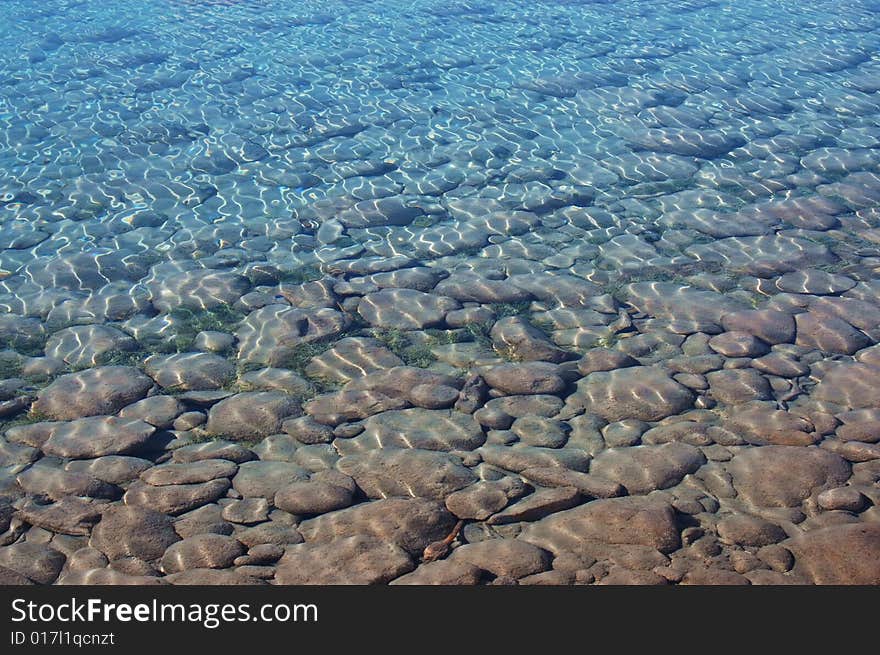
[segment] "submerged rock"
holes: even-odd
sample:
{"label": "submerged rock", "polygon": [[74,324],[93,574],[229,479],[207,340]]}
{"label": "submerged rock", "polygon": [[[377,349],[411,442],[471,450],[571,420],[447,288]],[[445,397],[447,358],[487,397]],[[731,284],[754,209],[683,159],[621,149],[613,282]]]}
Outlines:
{"label": "submerged rock", "polygon": [[230,486],[229,482],[226,478],[197,484],[172,484],[161,486],[154,486],[140,482],[133,483],[126,492],[124,498],[125,503],[129,505],[153,508],[165,514],[178,515],[204,505],[215,501],[226,493]]}
{"label": "submerged rock", "polygon": [[90,416],[114,414],[126,406],[145,397],[153,384],[152,380],[135,368],[124,366],[103,366],[63,375],[39,392],[32,410],[55,420],[67,420]]}
{"label": "submerged rock", "polygon": [[784,546],[794,554],[795,561],[793,570],[815,584],[846,584],[873,585],[880,584],[880,524],[874,523],[839,525],[811,531],[783,542]]}
{"label": "submerged rock", "polygon": [[46,343],[45,353],[49,357],[60,359],[71,366],[79,368],[94,366],[107,362],[115,354],[136,350],[138,346],[135,340],[127,334],[113,327],[101,325],[87,325],[70,327],[54,333]]}
{"label": "submerged rock", "polygon": [[664,489],[678,484],[687,474],[695,472],[707,460],[697,448],[683,443],[669,443],[657,446],[638,446],[629,448],[609,449],[598,454],[590,466],[590,473],[622,485],[631,495],[648,493],[658,489]]}
{"label": "submerged rock", "polygon": [[294,482],[279,489],[274,496],[274,505],[278,508],[296,515],[308,515],[321,514],[348,507],[353,503],[354,489],[350,487],[319,480],[309,480],[311,481]]}
{"label": "submerged rock", "polygon": [[838,455],[814,447],[782,446],[765,446],[741,451],[726,466],[732,477],[734,486],[744,500],[761,507],[795,507],[812,494],[831,487],[841,486],[851,475],[851,466]]}
{"label": "submerged rock", "polygon": [[20,517],[30,524],[56,533],[81,536],[89,535],[94,524],[100,519],[104,504],[73,496],[64,496],[57,502],[50,505],[38,505],[30,501],[20,509]]}
{"label": "submerged rock", "polygon": [[349,390],[319,396],[307,402],[303,407],[304,411],[319,424],[335,426],[345,422],[365,419],[373,415],[404,408],[408,405],[407,401],[397,398],[393,398],[374,390]]}
{"label": "submerged rock", "polygon": [[592,373],[578,382],[576,393],[568,399],[569,404],[575,404],[611,422],[627,419],[636,419],[644,421],[655,421],[681,412],[690,407],[694,399],[694,394],[658,368],[639,366],[610,371]]}
{"label": "submerged rock", "polygon": [[317,584],[321,585],[354,584],[364,585],[385,583],[413,570],[415,566],[409,554],[400,547],[376,537],[355,535],[332,540],[328,543],[310,543],[288,546],[277,564],[275,579],[277,583],[286,585],[301,584]]}
{"label": "submerged rock", "polygon": [[301,415],[301,408],[297,399],[283,392],[246,392],[234,395],[219,402],[209,410],[206,430],[211,434],[249,440],[253,440],[281,432],[284,419]]}
{"label": "submerged rock", "polygon": [[328,513],[301,523],[299,529],[308,544],[327,544],[341,538],[352,537],[371,538],[395,544],[411,555],[420,555],[428,544],[443,539],[451,530],[455,522],[454,518],[439,502],[420,499],[405,499],[391,498],[363,503],[350,508]]}
{"label": "submerged rock", "polygon": [[358,314],[372,326],[408,330],[416,330],[441,324],[449,311],[460,309],[461,305],[454,299],[442,296],[437,296],[410,289],[389,289],[366,295],[358,305]]}
{"label": "submerged rock", "polygon": [[250,281],[245,277],[228,272],[206,269],[197,269],[160,277],[148,284],[152,304],[160,311],[167,312],[179,308],[183,308],[195,311],[209,309],[223,305],[231,305],[250,289]]}
{"label": "submerged rock", "polygon": [[513,395],[528,394],[559,394],[565,389],[566,385],[564,381],[557,373],[558,368],[555,364],[540,362],[532,362],[520,364],[507,364],[487,369],[482,373],[484,379],[489,386],[505,393]]}
{"label": "submerged rock", "polygon": [[45,544],[26,542],[22,542],[0,548],[0,566],[12,571],[38,584],[51,584],[56,580],[61,571],[66,559],[65,555]]}
{"label": "submerged rock", "polygon": [[513,539],[490,539],[479,543],[466,544],[454,550],[450,558],[452,562],[466,562],[478,568],[489,572],[496,576],[508,577],[517,579],[546,570],[550,568],[550,554],[543,550],[524,541]]}
{"label": "submerged rock", "polygon": [[146,373],[152,377],[158,385],[166,389],[182,391],[191,390],[219,389],[235,377],[235,366],[227,360],[217,355],[206,353],[180,353],[168,356],[156,355],[149,358],[144,363]]}
{"label": "submerged rock", "polygon": [[224,569],[230,567],[236,558],[245,552],[245,547],[235,539],[228,536],[213,534],[203,534],[178,541],[170,545],[165,551],[161,561],[162,570],[166,573],[174,573],[186,570],[207,568],[214,569]]}
{"label": "submerged rock", "polygon": [[297,348],[321,339],[329,338],[342,332],[347,326],[350,319],[341,312],[328,308],[322,308],[305,310],[284,305],[272,304],[253,311],[244,319],[236,332],[236,336],[239,342],[238,357],[241,361],[280,367],[297,357]]}
{"label": "submerged rock", "polygon": [[383,448],[410,448],[441,451],[460,450],[471,450],[483,444],[485,440],[485,436],[479,424],[469,415],[451,410],[429,410],[418,408],[413,409],[386,411],[370,417],[364,423],[364,431],[354,438],[336,441],[336,446],[340,453],[344,455]]}
{"label": "submerged rock", "polygon": [[370,498],[385,498],[391,496],[417,497],[442,500],[450,494],[475,482],[477,478],[470,470],[462,465],[460,459],[448,454],[413,448],[391,448],[385,447],[369,452],[344,456],[336,465],[338,470],[354,478],[359,488]]}
{"label": "submerged rock", "polygon": [[519,538],[552,552],[557,557],[566,552],[578,552],[593,542],[602,545],[612,545],[616,544],[649,546],[665,553],[676,550],[681,544],[673,508],[665,503],[645,498],[621,498],[594,501],[581,506],[551,515],[526,527]]}
{"label": "submerged rock", "polygon": [[43,444],[41,448],[45,454],[74,459],[86,459],[134,452],[146,445],[155,431],[155,427],[141,420],[102,416],[83,418],[61,424],[54,428],[51,435]]}
{"label": "submerged rock", "polygon": [[136,557],[148,561],[161,557],[169,546],[181,539],[175,531],[170,517],[151,508],[134,506],[115,505],[103,512],[101,522],[93,529],[90,541],[91,546],[104,554],[111,560],[127,557]]}
{"label": "submerged rock", "polygon": [[119,493],[119,489],[86,473],[64,470],[41,461],[20,473],[16,479],[23,490],[34,495],[44,495],[55,500],[60,500],[65,496],[70,495],[94,498],[115,499]]}

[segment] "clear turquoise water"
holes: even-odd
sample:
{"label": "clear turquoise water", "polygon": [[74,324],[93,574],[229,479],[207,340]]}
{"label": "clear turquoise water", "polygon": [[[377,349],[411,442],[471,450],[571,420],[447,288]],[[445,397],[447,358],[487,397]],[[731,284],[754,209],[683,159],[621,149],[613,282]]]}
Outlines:
{"label": "clear turquoise water", "polygon": [[[730,581],[733,547],[712,561],[722,578],[699,578],[720,516],[755,513],[804,530],[877,518],[876,468],[849,466],[877,459],[877,445],[834,438],[837,422],[866,423],[869,442],[880,419],[880,368],[870,347],[880,342],[880,3],[874,1],[658,0],[658,1],[449,2],[116,1],[0,0],[0,511],[6,499],[43,501],[43,480],[58,482],[69,459],[135,453],[166,461],[170,449],[223,436],[247,442],[261,458],[292,462],[292,480],[332,467],[340,457],[384,450],[377,472],[368,469],[358,482],[373,498],[408,493],[436,499],[435,479],[416,470],[403,483],[382,471],[404,471],[393,448],[454,451],[462,459],[443,460],[464,481],[515,476],[536,465],[549,485],[566,484],[543,467],[552,464],[614,478],[597,495],[646,495],[662,487],[680,522],[663,553],[677,547],[677,528],[710,536],[682,557],[697,563],[695,580]],[[115,421],[73,422],[96,413],[116,413],[149,393],[198,392],[170,403],[187,418],[131,442],[92,437]],[[876,582],[876,569],[852,573],[864,539],[843,526],[827,569],[785,577],[764,567],[753,581]],[[563,497],[536,494],[498,521],[499,533],[474,522],[462,534],[473,539],[515,534],[513,524],[593,500],[563,490]],[[395,381],[370,379],[391,396],[323,396],[353,379],[404,363],[453,377],[406,371]],[[277,390],[269,421],[246,397],[232,397],[234,411],[207,408],[240,390]],[[283,418],[304,412],[338,430],[310,425],[302,443],[279,434]],[[9,437],[10,422],[71,421],[50,444],[41,428]],[[162,489],[138,481],[125,503],[152,505]],[[276,580],[332,582],[293,563]],[[387,408],[414,407],[407,419],[381,415],[363,432],[358,419]],[[456,406],[456,385],[475,373],[486,375],[495,399],[473,381]],[[799,503],[823,486],[854,485],[821,501]],[[842,457],[806,448],[771,450],[772,458],[751,447],[818,444]],[[517,360],[552,362],[532,369],[491,370]],[[124,401],[93,401],[109,388],[127,387]],[[616,582],[663,581],[648,574],[617,573]],[[657,421],[694,420],[693,433]],[[563,521],[554,540],[573,539]],[[742,569],[758,561],[739,552]],[[657,454],[665,440],[678,454]]]}
{"label": "clear turquoise water", "polygon": [[[0,305],[5,314],[1,343],[33,356],[56,331],[78,325],[109,325],[137,338],[145,356],[154,347],[187,349],[186,328],[167,315],[176,307],[228,306],[250,289],[284,300],[273,283],[308,280],[329,272],[378,270],[424,263],[444,272],[470,269],[495,280],[518,274],[572,275],[587,286],[580,295],[613,292],[632,281],[690,281],[756,305],[767,299],[759,279],[822,263],[857,270],[856,279],[871,279],[878,251],[865,234],[879,223],[880,124],[880,27],[876,2],[508,2],[494,3],[378,2],[149,2],[2,2],[0,28]],[[580,352],[604,332],[569,320],[553,325],[556,344]],[[53,353],[71,364],[70,352],[95,337],[84,331]],[[571,308],[558,294],[531,311]],[[685,306],[678,317],[685,327],[704,327]],[[330,305],[369,290],[363,286],[323,300]],[[237,306],[236,319],[267,302]],[[849,243],[831,253],[824,248],[837,238]]]}
{"label": "clear turquoise water", "polygon": [[[419,209],[441,224],[452,218],[447,201],[464,197],[495,198],[506,208],[539,209],[543,214],[586,204],[609,211],[618,225],[657,219],[656,195],[686,189],[721,189],[742,205],[777,194],[802,195],[813,190],[786,177],[798,172],[800,158],[821,147],[873,150],[866,168],[876,171],[878,4],[871,2],[500,2],[330,2],[15,2],[0,4],[0,220],[3,249],[0,261],[9,293],[35,291],[15,273],[25,265],[64,253],[109,249],[137,253],[205,249],[256,238],[254,249],[233,247],[230,262],[267,261],[283,267],[311,262],[317,249],[334,237],[384,255],[393,250],[424,257],[424,249],[411,250],[416,236],[404,226],[373,225],[315,239],[301,229],[300,218],[323,219],[356,201],[387,197]],[[725,142],[695,162],[668,157],[661,163],[646,157],[657,144],[644,143],[645,129],[722,132]],[[31,248],[10,248],[10,230],[38,226],[49,237]],[[794,137],[794,146],[757,146],[745,156],[733,147]]]}

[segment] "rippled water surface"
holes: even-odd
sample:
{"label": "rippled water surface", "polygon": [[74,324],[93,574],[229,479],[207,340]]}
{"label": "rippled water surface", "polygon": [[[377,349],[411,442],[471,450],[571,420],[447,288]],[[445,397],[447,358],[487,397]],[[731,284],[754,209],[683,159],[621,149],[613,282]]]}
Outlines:
{"label": "rippled water surface", "polygon": [[[28,579],[121,582],[125,577],[217,569],[201,582],[268,579],[281,583],[391,580],[469,582],[511,578],[537,582],[879,582],[880,350],[880,2],[705,0],[522,2],[55,1],[2,0],[0,4],[0,430],[0,566]],[[147,523],[167,538],[170,554],[108,547]],[[423,548],[449,534],[456,546],[445,568],[418,564]],[[238,561],[247,547],[289,544],[275,572],[272,555]],[[200,545],[211,521],[224,523],[222,543]],[[159,510],[163,518],[125,514],[125,505]],[[382,524],[389,512],[403,516],[404,529]],[[142,564],[110,564],[124,555]]]}

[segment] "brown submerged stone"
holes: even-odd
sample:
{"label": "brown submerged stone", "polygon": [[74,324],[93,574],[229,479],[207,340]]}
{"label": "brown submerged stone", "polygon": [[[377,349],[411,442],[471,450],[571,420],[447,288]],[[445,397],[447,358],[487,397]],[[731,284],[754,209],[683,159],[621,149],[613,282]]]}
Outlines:
{"label": "brown submerged stone", "polygon": [[782,544],[795,555],[794,572],[802,575],[815,584],[847,584],[875,585],[880,584],[880,523],[853,524],[833,526],[812,531],[786,541]]}
{"label": "brown submerged stone", "polygon": [[601,544],[628,544],[649,546],[665,553],[676,550],[681,543],[674,510],[666,503],[645,498],[615,498],[594,501],[578,507],[553,514],[525,528],[519,538],[559,555],[566,552],[578,552],[585,543],[595,542]]}
{"label": "brown submerged stone", "polygon": [[816,447],[778,446],[763,446],[740,451],[726,466],[733,479],[733,484],[741,497],[756,506],[769,507],[795,507],[812,494],[827,488],[839,486],[851,476],[851,466],[839,456]]}

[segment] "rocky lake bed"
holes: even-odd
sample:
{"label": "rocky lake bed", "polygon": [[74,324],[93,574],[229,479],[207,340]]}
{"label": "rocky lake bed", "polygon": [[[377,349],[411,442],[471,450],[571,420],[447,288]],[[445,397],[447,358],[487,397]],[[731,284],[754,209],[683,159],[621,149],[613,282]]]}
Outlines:
{"label": "rocky lake bed", "polygon": [[4,3],[0,98],[0,584],[118,585],[187,584],[699,585],[880,584],[880,4],[867,0],[848,3],[691,0],[560,3],[257,3],[190,2],[171,12],[164,0],[96,6],[53,0],[42,9],[17,1]]}

